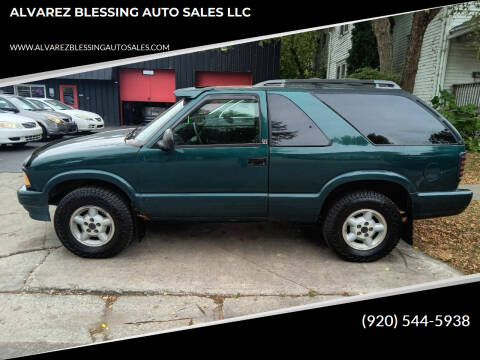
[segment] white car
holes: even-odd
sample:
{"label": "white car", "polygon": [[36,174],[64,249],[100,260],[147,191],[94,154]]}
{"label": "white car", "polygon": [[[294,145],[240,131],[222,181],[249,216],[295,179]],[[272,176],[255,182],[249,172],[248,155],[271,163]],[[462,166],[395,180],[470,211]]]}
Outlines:
{"label": "white car", "polygon": [[45,98],[26,98],[30,101],[39,106],[43,109],[48,110],[52,110],[66,114],[72,117],[72,119],[77,125],[79,131],[96,131],[104,128],[104,121],[101,116],[95,113],[90,112],[73,108],[55,99]]}
{"label": "white car", "polygon": [[0,111],[0,145],[8,144],[23,145],[29,142],[42,140],[42,129],[36,121],[23,116],[4,111]]}

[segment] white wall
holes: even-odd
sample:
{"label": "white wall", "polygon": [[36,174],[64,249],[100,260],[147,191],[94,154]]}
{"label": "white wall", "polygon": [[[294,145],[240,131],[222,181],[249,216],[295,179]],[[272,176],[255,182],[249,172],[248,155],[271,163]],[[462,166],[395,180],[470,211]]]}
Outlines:
{"label": "white wall", "polygon": [[450,47],[448,55],[448,60],[446,66],[444,83],[443,87],[451,92],[453,90],[452,85],[454,84],[471,83],[476,81],[480,81],[480,79],[472,79],[472,72],[480,72],[480,61],[477,57],[476,49],[471,40],[469,40],[464,37],[450,39]]}
{"label": "white wall", "polygon": [[405,61],[405,58],[408,45],[409,36],[411,29],[413,14],[409,13],[410,14],[405,14],[394,17],[394,23],[392,37],[393,35],[393,73],[402,73]]}
{"label": "white wall", "polygon": [[[340,35],[340,27],[336,27],[331,30],[329,38],[327,75],[327,79],[336,79],[336,68],[338,63],[347,59],[348,55],[348,50],[352,47],[351,36],[351,30],[353,27],[353,25],[349,25],[349,30],[345,35]],[[348,67],[347,69],[347,75],[348,73]]]}
{"label": "white wall", "polygon": [[[470,13],[457,13],[447,16],[448,12],[447,8],[443,8],[442,10],[429,25],[426,32],[422,47],[414,91],[414,94],[426,101],[430,101],[433,97],[439,93],[439,88],[451,87],[452,82],[471,76],[471,66],[476,66],[475,62],[471,61],[471,55],[466,46],[460,46],[449,44],[448,37],[450,30],[456,26],[460,25],[471,18],[473,11],[480,11],[473,1],[470,5]],[[461,52],[455,55],[456,50]],[[466,55],[466,59],[461,58]]]}
{"label": "white wall", "polygon": [[430,101],[436,93],[436,88],[438,84],[438,77],[441,71],[440,65],[441,55],[444,52],[446,35],[446,20],[445,16],[446,10],[445,7],[429,24],[425,33],[421,49],[421,53],[419,61],[413,94],[425,101]]}

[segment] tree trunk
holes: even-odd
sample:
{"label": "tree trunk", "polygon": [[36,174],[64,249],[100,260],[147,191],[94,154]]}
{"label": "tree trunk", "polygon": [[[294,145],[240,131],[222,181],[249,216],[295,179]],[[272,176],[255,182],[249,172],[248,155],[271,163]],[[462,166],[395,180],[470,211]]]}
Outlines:
{"label": "tree trunk", "polygon": [[290,52],[293,58],[296,65],[299,76],[297,77],[302,78],[305,76],[303,67],[299,57],[294,47],[293,46],[290,48]]}
{"label": "tree trunk", "polygon": [[380,71],[388,73],[392,73],[393,69],[393,65],[392,61],[393,55],[393,46],[390,21],[389,18],[379,18],[381,19],[372,20],[372,29],[374,33],[377,40],[379,59],[380,67]]}
{"label": "tree trunk", "polygon": [[426,29],[435,16],[442,10],[438,8],[427,11],[420,11],[413,14],[412,26],[406,56],[404,68],[402,76],[401,86],[405,91],[413,92],[421,51],[423,41]]}
{"label": "tree trunk", "polygon": [[313,61],[313,75],[316,77],[325,77],[326,75],[327,56],[328,52],[328,33],[329,33],[328,29],[323,29],[316,32],[316,41],[317,45]]}

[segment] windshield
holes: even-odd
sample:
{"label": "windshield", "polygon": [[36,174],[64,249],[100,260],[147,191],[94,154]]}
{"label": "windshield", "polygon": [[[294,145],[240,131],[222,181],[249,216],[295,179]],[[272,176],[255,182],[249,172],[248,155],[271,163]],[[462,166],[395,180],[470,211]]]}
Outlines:
{"label": "windshield", "polygon": [[13,97],[9,99],[12,103],[24,110],[40,110],[40,108],[27,100],[19,97]]}
{"label": "windshield", "polygon": [[47,110],[51,110],[53,109],[46,104],[41,101],[32,99],[29,99],[30,102],[36,105],[42,109]]}
{"label": "windshield", "polygon": [[57,100],[49,99],[50,100],[45,100],[47,103],[57,110],[69,110],[73,109],[73,108]]}
{"label": "windshield", "polygon": [[186,103],[184,99],[182,99],[174,105],[161,114],[154,120],[152,121],[146,126],[139,131],[135,137],[135,140],[140,141],[138,142],[144,143],[152,136],[160,130],[162,126],[172,118],[183,109]]}

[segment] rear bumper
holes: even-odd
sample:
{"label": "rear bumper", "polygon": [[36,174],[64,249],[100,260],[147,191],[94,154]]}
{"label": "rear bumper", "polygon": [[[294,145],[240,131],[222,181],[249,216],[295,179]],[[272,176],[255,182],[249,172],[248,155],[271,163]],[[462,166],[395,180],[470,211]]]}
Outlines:
{"label": "rear bumper", "polygon": [[436,192],[418,193],[412,196],[412,211],[414,219],[420,219],[444,216],[456,215],[464,211],[471,201],[473,194],[471,190],[463,189],[458,189],[458,190],[447,192]]}
{"label": "rear bumper", "polygon": [[48,198],[44,193],[30,190],[27,190],[25,184],[17,191],[17,196],[20,203],[29,213],[30,217],[35,220],[46,221],[51,221],[48,205]]}

